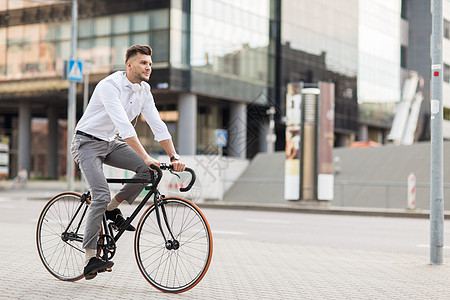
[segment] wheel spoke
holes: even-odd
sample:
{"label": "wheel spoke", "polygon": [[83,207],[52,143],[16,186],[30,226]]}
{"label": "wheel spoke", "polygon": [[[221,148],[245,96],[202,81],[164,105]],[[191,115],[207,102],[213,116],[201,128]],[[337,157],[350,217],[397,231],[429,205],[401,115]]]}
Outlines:
{"label": "wheel spoke", "polygon": [[[44,208],[38,221],[36,237],[39,255],[46,269],[53,275],[59,279],[70,281],[77,280],[83,277],[83,268],[84,252],[82,249],[82,235],[75,234],[86,205],[88,205],[87,202],[80,202],[80,194],[67,192],[58,195],[49,201]],[[67,241],[62,240],[62,235],[66,229],[71,235]],[[85,223],[83,219],[79,231],[84,232]],[[71,229],[67,227],[72,220]],[[83,205],[79,211],[80,205]],[[78,240],[74,240],[75,236]]]}
{"label": "wheel spoke", "polygon": [[[168,250],[166,246],[157,223],[154,206],[148,209],[139,222],[135,239],[135,253],[139,268],[144,276],[152,285],[161,290],[174,293],[186,291],[196,285],[201,279],[209,267],[212,249],[212,240],[209,225],[197,208],[188,201],[178,198],[167,198],[162,201],[171,231],[179,244],[177,249]],[[162,220],[164,233],[167,239],[173,240],[164,222]]]}

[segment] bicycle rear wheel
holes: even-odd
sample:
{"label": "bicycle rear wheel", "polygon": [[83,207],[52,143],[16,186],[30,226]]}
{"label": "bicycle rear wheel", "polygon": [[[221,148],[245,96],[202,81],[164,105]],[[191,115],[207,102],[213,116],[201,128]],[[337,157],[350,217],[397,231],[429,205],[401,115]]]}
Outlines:
{"label": "bicycle rear wheel", "polygon": [[[177,293],[187,291],[199,283],[206,273],[211,261],[213,246],[211,231],[208,222],[198,207],[186,199],[172,197],[162,199],[160,204],[165,209],[168,223],[175,238],[179,245],[176,249],[168,249],[160,231],[157,220],[154,203],[145,211],[138,224],[135,235],[135,255],[138,266],[142,274],[148,282],[156,288],[164,292]],[[167,239],[173,240],[166,228],[163,215],[160,211],[162,225]]]}
{"label": "bicycle rear wheel", "polygon": [[36,240],[38,252],[41,260],[45,267],[52,275],[61,280],[66,281],[75,281],[83,278],[84,262],[84,251],[82,245],[83,236],[85,227],[85,215],[90,202],[81,200],[81,195],[74,192],[64,192],[50,199],[43,209],[38,220],[36,234]]}

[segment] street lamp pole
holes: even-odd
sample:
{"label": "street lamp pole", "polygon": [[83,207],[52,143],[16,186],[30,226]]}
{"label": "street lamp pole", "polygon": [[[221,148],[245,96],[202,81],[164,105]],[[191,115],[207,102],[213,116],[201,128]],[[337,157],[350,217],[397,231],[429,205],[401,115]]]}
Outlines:
{"label": "street lamp pole", "polygon": [[444,234],[443,230],[444,218],[443,179],[443,131],[442,133],[443,121],[442,88],[443,78],[442,58],[443,36],[442,0],[432,0],[432,34],[431,55],[432,61],[431,70],[432,74],[431,105],[431,176],[430,180],[431,184],[430,199],[430,263],[438,265],[443,264],[443,249],[444,243],[443,238]]}
{"label": "street lamp pole", "polygon": [[[67,171],[67,190],[73,190],[74,182],[74,164],[72,156],[70,150],[70,146],[72,138],[74,134],[75,123],[76,115],[76,82],[71,80],[69,84],[68,97],[67,125],[67,161],[66,165]],[[71,35],[71,42],[70,59],[75,60],[77,56],[77,29],[78,9],[77,0],[72,0]]]}

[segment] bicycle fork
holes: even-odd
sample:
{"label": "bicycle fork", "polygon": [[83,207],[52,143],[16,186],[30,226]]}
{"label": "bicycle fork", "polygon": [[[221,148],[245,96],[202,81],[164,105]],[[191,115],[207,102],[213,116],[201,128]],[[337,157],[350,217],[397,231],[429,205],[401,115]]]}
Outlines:
{"label": "bicycle fork", "polygon": [[[158,191],[154,197],[154,202],[156,215],[159,228],[165,242],[165,246],[167,250],[177,250],[180,246],[178,241],[176,239],[173,234],[168,220],[166,211],[164,205],[164,203],[159,200],[163,197],[161,195]],[[166,227],[169,234],[169,238],[171,237],[172,239],[168,239],[165,234],[161,218],[161,213],[163,218],[165,226]]]}

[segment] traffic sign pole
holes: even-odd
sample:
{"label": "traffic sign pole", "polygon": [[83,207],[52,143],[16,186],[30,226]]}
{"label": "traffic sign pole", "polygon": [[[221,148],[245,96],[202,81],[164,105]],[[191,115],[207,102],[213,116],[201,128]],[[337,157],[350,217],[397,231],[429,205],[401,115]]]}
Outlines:
{"label": "traffic sign pole", "polygon": [[[70,151],[70,147],[72,139],[74,133],[76,114],[76,82],[71,80],[70,79],[69,86],[68,96],[67,127],[67,141],[66,164],[67,186],[68,191],[73,190],[74,182],[74,164],[72,156]],[[77,29],[78,9],[77,0],[72,0],[72,10],[71,33],[71,44],[70,59],[75,61],[77,54]]]}

